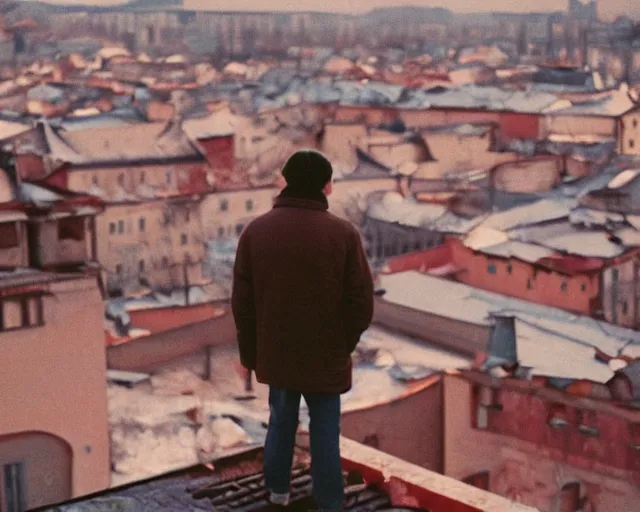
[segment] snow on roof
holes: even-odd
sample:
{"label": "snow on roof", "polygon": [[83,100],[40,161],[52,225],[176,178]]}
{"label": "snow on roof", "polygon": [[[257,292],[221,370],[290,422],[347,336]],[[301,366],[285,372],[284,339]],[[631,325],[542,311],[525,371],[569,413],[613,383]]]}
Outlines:
{"label": "snow on roof", "polygon": [[506,210],[502,212],[491,214],[482,222],[481,227],[485,228],[489,228],[501,231],[508,231],[519,227],[568,218],[571,210],[576,204],[576,200],[565,198],[559,198],[555,199],[544,199],[531,203]]}
{"label": "snow on roof", "polygon": [[[623,89],[611,91],[609,95],[602,99],[596,99],[592,101],[574,102],[566,108],[560,109],[552,113],[556,115],[598,116],[609,117],[618,117],[639,106],[629,96],[628,91]],[[545,109],[545,113],[549,112]]]}
{"label": "snow on roof", "polygon": [[629,169],[621,172],[617,175],[607,184],[607,188],[612,189],[617,189],[622,187],[626,185],[632,181],[637,177],[640,172],[640,169]]}
{"label": "snow on roof", "polygon": [[120,47],[104,47],[98,51],[96,56],[101,58],[108,59],[120,56],[130,56],[130,52],[126,48]]}
{"label": "snow on roof", "polygon": [[60,136],[70,148],[76,148],[86,162],[115,161],[125,161],[150,158],[170,158],[190,156],[196,156],[200,153],[193,147],[180,127],[174,121],[167,123],[142,123],[113,127],[102,127],[60,132]]}
{"label": "snow on roof", "polygon": [[62,100],[64,97],[64,92],[60,89],[46,84],[42,84],[32,88],[28,91],[26,96],[28,100],[38,100],[53,103]]}
{"label": "snow on roof", "polygon": [[465,234],[479,222],[481,218],[467,219],[460,217],[449,211],[444,206],[418,201],[412,198],[405,198],[397,192],[387,192],[383,194],[374,193],[369,196],[367,214],[370,218],[391,223],[398,223],[405,226],[419,227],[444,233]]}
{"label": "snow on roof", "polygon": [[332,73],[340,73],[348,71],[354,68],[355,64],[350,60],[344,57],[334,56],[329,59],[326,63],[323,68],[325,72]]}
{"label": "snow on roof", "polygon": [[40,122],[40,126],[43,131],[44,137],[49,149],[49,154],[52,159],[70,163],[81,163],[85,160],[84,157],[59,136],[57,132],[52,128],[48,121],[44,120]]}
{"label": "snow on roof", "polygon": [[212,137],[220,137],[229,136],[235,134],[238,121],[237,117],[228,108],[212,113],[208,116],[203,118],[184,120],[183,127],[185,132],[190,139],[194,140]]}
{"label": "snow on roof", "polygon": [[43,204],[59,201],[64,199],[62,196],[52,191],[30,183],[23,182],[19,186],[19,196],[22,201],[38,204]]}
{"label": "snow on roof", "polygon": [[11,138],[26,132],[30,130],[31,126],[25,124],[8,121],[4,120],[0,120],[0,140],[3,140]]}
{"label": "snow on roof", "polygon": [[625,253],[627,249],[622,245],[614,243],[609,240],[609,235],[605,232],[588,232],[578,232],[545,239],[543,243],[547,247],[572,254],[586,257],[607,258],[614,258]]}
{"label": "snow on roof", "polygon": [[188,62],[187,58],[183,55],[178,54],[174,54],[166,58],[165,61],[167,63],[186,63]]}
{"label": "snow on roof", "polygon": [[527,262],[534,263],[543,258],[553,255],[556,251],[539,245],[510,240],[505,242],[479,248],[480,251],[486,254],[506,258],[515,258]]}
{"label": "snow on roof", "polygon": [[421,90],[411,91],[415,99],[419,100],[421,108],[436,108],[440,107],[461,108],[477,108],[501,111],[510,111],[526,113],[539,113],[546,110],[570,106],[570,103],[564,100],[559,100],[557,96],[551,94],[526,91],[509,91],[498,88],[472,85],[464,85],[459,87],[431,93],[427,90]]}
{"label": "snow on roof", "polygon": [[246,75],[249,69],[247,65],[241,63],[235,62],[231,62],[225,66],[222,73],[237,75]]}
{"label": "snow on roof", "polygon": [[[515,317],[519,359],[522,366],[533,367],[533,374],[571,378],[584,378],[604,383],[613,375],[608,366],[595,360],[595,348],[614,355],[631,346],[640,347],[640,332],[615,326],[586,317],[579,316],[557,309],[481,290],[465,285],[414,271],[379,276],[379,288],[386,290],[383,300],[413,309],[464,322],[489,326],[491,314],[507,314]],[[549,358],[550,353],[557,354]],[[546,350],[539,350],[542,345]]]}

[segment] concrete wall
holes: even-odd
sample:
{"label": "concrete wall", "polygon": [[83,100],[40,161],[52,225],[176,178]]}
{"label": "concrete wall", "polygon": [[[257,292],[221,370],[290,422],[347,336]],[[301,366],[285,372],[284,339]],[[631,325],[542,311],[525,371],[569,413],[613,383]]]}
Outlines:
{"label": "concrete wall", "polygon": [[129,168],[124,166],[84,169],[74,169],[68,173],[67,186],[72,191],[92,194],[103,193],[108,198],[114,200],[124,200],[123,193],[145,196],[152,190],[156,193],[195,193],[213,189],[206,183],[206,166],[204,162],[194,163],[174,163],[162,165],[142,165]]}
{"label": "concrete wall", "polygon": [[156,334],[107,348],[107,368],[128,371],[152,372],[162,365],[191,354],[205,351],[207,345],[236,344],[236,334],[235,323],[231,314],[228,313],[218,318],[214,318]]}
{"label": "concrete wall", "polygon": [[341,432],[344,437],[366,444],[406,461],[436,472],[443,472],[443,429],[442,389],[439,377],[427,386],[411,395],[363,409],[343,412],[341,422]]}
{"label": "concrete wall", "polygon": [[544,157],[503,163],[493,170],[493,181],[494,185],[497,190],[515,193],[535,193],[548,191],[552,189],[559,183],[563,167],[562,159],[557,157]]}
{"label": "concrete wall", "polygon": [[[31,508],[68,500],[72,495],[72,455],[70,447],[64,440],[48,434],[30,432],[12,436],[0,437],[0,476],[4,479],[9,468],[3,467],[8,464],[20,464],[23,478],[21,482],[27,493],[25,506]],[[4,499],[0,491],[0,506],[5,510],[9,510],[6,495]],[[11,476],[20,481],[19,473]],[[46,464],[42,464],[43,454],[47,459]],[[30,493],[29,489],[37,489],[37,493]]]}
{"label": "concrete wall", "polygon": [[[209,239],[232,235],[233,236],[254,218],[271,210],[273,206],[273,200],[279,191],[276,187],[265,187],[265,188],[220,192],[205,196],[202,202],[201,211],[202,224],[205,236]],[[226,203],[226,210],[222,207]]]}
{"label": "concrete wall", "polygon": [[638,299],[640,287],[640,261],[637,254],[628,256],[613,264],[602,272],[602,282],[601,303],[604,316],[607,322],[634,329],[640,327],[640,304]]}
{"label": "concrete wall", "polygon": [[334,214],[342,218],[348,219],[358,225],[362,222],[362,215],[366,207],[365,199],[369,194],[379,191],[395,191],[397,187],[396,180],[389,178],[360,180],[340,180],[334,181],[332,194],[328,197],[329,203],[329,211]]}
{"label": "concrete wall", "polygon": [[89,232],[89,217],[83,217],[78,221],[84,223],[84,235],[82,240],[66,239],[60,239],[59,234],[58,223],[63,219],[51,219],[42,222],[35,225],[37,240],[35,240],[37,254],[38,264],[45,267],[68,263],[81,263],[90,261],[90,243],[91,236]]}
{"label": "concrete wall", "polygon": [[14,267],[23,267],[28,266],[28,243],[26,233],[26,227],[24,222],[7,222],[7,229],[15,229],[17,232],[17,245],[13,247],[9,247],[0,249],[0,266],[9,268]]}
{"label": "concrete wall", "polygon": [[587,136],[602,137],[616,139],[617,124],[617,120],[612,117],[578,116],[562,115],[546,115],[541,122],[539,139],[546,139],[553,135],[580,136]]}
{"label": "concrete wall", "polygon": [[562,309],[589,316],[595,312],[594,300],[600,296],[600,279],[598,274],[578,274],[570,276],[537,267],[525,261],[512,258],[499,258],[474,251],[464,246],[459,239],[451,237],[445,240],[446,249],[436,248],[416,254],[410,254],[395,258],[390,268],[395,272],[410,269],[418,270],[422,269],[427,270],[451,263],[465,271],[458,274],[457,279],[462,283],[484,290]]}
{"label": "concrete wall", "polygon": [[434,315],[391,303],[386,301],[382,298],[376,298],[374,312],[374,322],[395,330],[401,333],[421,339],[464,355],[475,357],[478,352],[485,352],[489,341],[489,326],[466,323]]}
{"label": "concrete wall", "polygon": [[[192,201],[181,203],[159,200],[125,204],[110,204],[96,219],[98,261],[105,267],[109,287],[113,288],[130,286],[138,282],[141,277],[145,277],[155,286],[184,285],[183,266],[186,256],[194,263],[202,261],[204,256],[204,240],[200,212],[200,203]],[[202,280],[201,266],[188,267],[192,272],[188,279],[192,285]],[[119,232],[122,224],[124,232]]]}
{"label": "concrete wall", "polygon": [[[458,266],[467,270],[459,275],[459,280],[465,284],[485,290],[579,313],[589,316],[591,312],[592,300],[599,295],[599,280],[597,275],[582,275],[568,276],[555,272],[542,270],[525,261],[513,259],[493,258],[482,253],[477,253],[466,247],[458,239],[449,239],[447,243],[452,247],[452,260]],[[496,271],[491,274],[490,269]]]}
{"label": "concrete wall", "polygon": [[[78,496],[104,489],[110,485],[109,450],[103,316],[104,306],[95,280],[87,278],[51,284],[51,296],[45,296],[43,305],[44,325],[0,333],[2,356],[0,360],[0,385],[3,411],[21,411],[20,414],[0,414],[0,437],[35,432],[46,434],[62,440],[69,447],[71,454],[71,495]],[[54,468],[59,463],[49,459],[59,453],[54,444],[49,451],[39,454],[34,471],[42,471],[42,466]],[[37,492],[30,495],[30,506],[40,504]],[[0,453],[7,453],[5,441]],[[0,465],[13,461],[0,460]]]}
{"label": "concrete wall", "polygon": [[[562,460],[552,457],[551,451],[545,447],[515,438],[472,428],[474,413],[472,406],[472,388],[469,382],[458,376],[447,374],[444,378],[444,430],[445,434],[444,451],[444,475],[463,480],[472,475],[485,471],[489,471],[489,490],[524,504],[538,508],[542,512],[554,512],[568,510],[575,512],[577,508],[557,509],[558,499],[563,487],[578,483],[579,497],[590,501],[583,510],[607,512],[612,511],[635,510],[640,500],[640,488],[634,485],[630,479],[610,468],[598,467],[594,464],[591,469],[585,467],[581,469],[569,463],[572,457],[565,455]],[[522,429],[538,428],[533,426],[528,415],[539,416],[540,411],[530,410],[520,424]],[[542,422],[546,425],[546,419],[542,418]]]}

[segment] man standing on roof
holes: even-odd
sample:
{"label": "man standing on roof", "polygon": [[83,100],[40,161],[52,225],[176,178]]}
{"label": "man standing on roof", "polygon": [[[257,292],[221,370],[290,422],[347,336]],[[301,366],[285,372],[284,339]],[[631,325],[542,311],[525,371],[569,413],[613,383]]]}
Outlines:
{"label": "man standing on roof", "polygon": [[304,150],[292,155],[281,170],[287,184],[276,199],[272,210],[252,221],[241,234],[236,255],[232,296],[232,310],[236,324],[241,363],[246,369],[254,371],[259,382],[269,385],[270,417],[264,453],[265,480],[273,504],[286,506],[289,501],[291,471],[301,395],[308,406],[310,418],[311,471],[316,504],[320,510],[340,510],[343,505],[344,493],[339,444],[340,426],[340,395],[350,390],[352,383],[352,365],[351,356],[363,332],[369,327],[373,313],[373,284],[370,270],[358,231],[348,222],[329,213],[327,197],[332,191],[332,165],[320,152]]}

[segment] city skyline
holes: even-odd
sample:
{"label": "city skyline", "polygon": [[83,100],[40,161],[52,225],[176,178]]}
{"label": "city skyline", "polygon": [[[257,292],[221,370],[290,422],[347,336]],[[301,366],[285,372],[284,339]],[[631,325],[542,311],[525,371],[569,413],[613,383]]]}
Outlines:
{"label": "city skyline", "polygon": [[[517,0],[494,0],[485,3],[481,6],[475,3],[462,0],[450,0],[446,2],[439,0],[425,0],[414,2],[403,0],[351,0],[347,1],[329,0],[320,1],[316,0],[274,0],[268,4],[269,9],[265,9],[265,4],[256,0],[192,0],[190,4],[214,5],[221,10],[275,10],[294,11],[305,10],[362,13],[376,8],[385,7],[413,6],[436,7],[443,7],[461,13],[500,11],[525,12],[538,12],[562,10],[567,10],[568,0],[539,0],[535,2],[524,2]],[[609,0],[599,3],[599,15],[602,19],[611,20],[621,15],[626,15],[636,18],[640,18],[640,4],[627,0]],[[41,0],[47,3],[54,4],[110,6],[125,5],[127,1],[121,0]]]}

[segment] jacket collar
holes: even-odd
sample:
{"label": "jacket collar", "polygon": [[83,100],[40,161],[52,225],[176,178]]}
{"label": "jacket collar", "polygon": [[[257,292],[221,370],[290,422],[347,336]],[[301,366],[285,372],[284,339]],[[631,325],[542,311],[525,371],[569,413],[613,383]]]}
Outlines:
{"label": "jacket collar", "polygon": [[292,197],[282,197],[278,196],[274,201],[274,208],[284,207],[288,207],[308,209],[315,210],[324,211],[328,210],[328,204],[321,201],[316,200]]}
{"label": "jacket collar", "polygon": [[279,207],[289,207],[319,210],[328,210],[328,200],[321,190],[313,193],[306,191],[292,189],[291,187],[287,186],[281,192],[274,202],[274,208]]}

